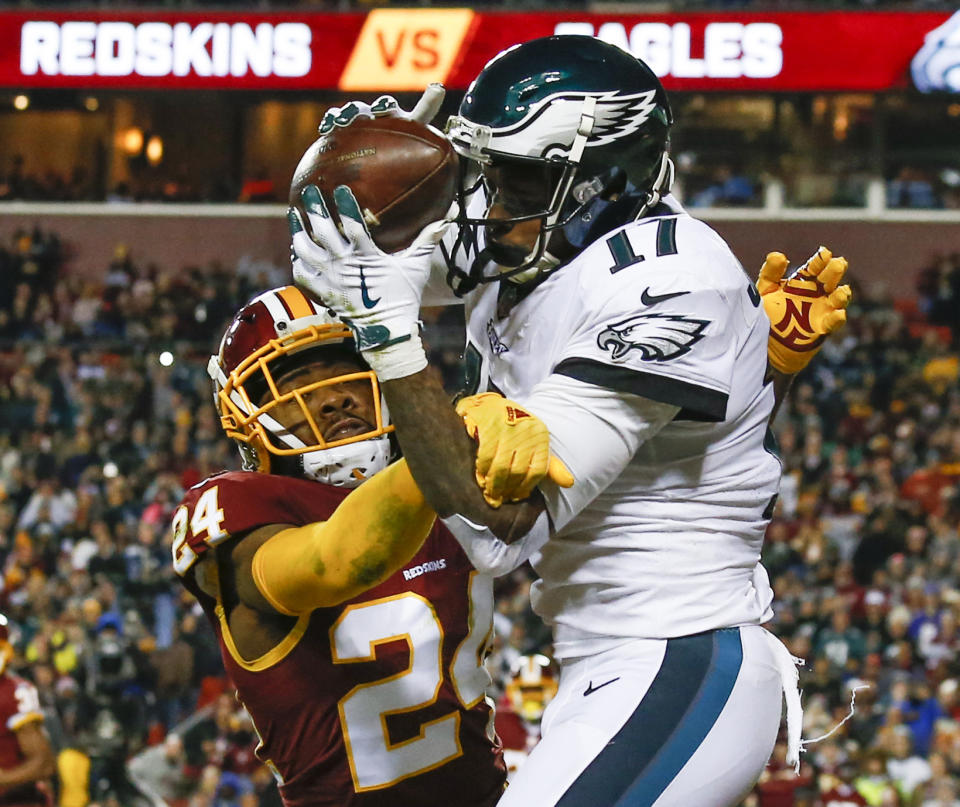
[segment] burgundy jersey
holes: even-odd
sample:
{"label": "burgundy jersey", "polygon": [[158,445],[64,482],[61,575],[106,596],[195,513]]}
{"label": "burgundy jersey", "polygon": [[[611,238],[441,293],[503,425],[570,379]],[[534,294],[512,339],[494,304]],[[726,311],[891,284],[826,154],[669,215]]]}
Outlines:
{"label": "burgundy jersey", "polygon": [[[0,769],[10,769],[23,763],[25,758],[22,753],[15,733],[26,724],[35,721],[43,721],[37,689],[29,682],[9,673],[0,674]],[[33,782],[4,790],[0,788],[0,805],[44,805],[48,803],[46,797]]]}
{"label": "burgundy jersey", "polygon": [[289,634],[277,647],[258,659],[242,659],[235,646],[220,604],[198,590],[190,570],[195,561],[213,546],[267,524],[302,525],[327,519],[349,491],[308,480],[244,472],[217,475],[190,489],[174,516],[173,563],[185,585],[199,598],[219,638],[224,664],[262,739],[257,754],[275,772],[287,807],[392,807],[443,803],[452,807],[494,806],[502,792],[505,774],[499,742],[492,729],[494,715],[483,693],[490,679],[481,663],[492,628],[492,580],[475,572],[454,537],[438,522],[408,566],[380,585],[338,607],[321,609],[300,617]]}

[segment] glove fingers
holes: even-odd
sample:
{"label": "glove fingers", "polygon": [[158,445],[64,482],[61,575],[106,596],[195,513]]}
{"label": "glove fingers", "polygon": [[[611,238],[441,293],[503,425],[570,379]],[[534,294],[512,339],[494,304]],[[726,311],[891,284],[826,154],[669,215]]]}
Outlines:
{"label": "glove fingers", "polygon": [[767,256],[760,270],[759,278],[757,282],[757,287],[762,295],[772,292],[778,287],[789,262],[786,256],[780,252],[771,252]]}
{"label": "glove fingers", "polygon": [[[301,200],[307,215],[305,222],[296,210],[297,217],[301,225],[306,224],[306,236],[314,245],[314,253],[317,247],[329,254],[311,254],[308,249],[303,256],[309,259],[314,258],[320,261],[328,260],[330,256],[337,257],[343,257],[348,251],[347,246],[339,232],[327,208],[319,189],[314,185],[309,185],[301,191]],[[298,240],[294,237],[295,245]]]}
{"label": "glove fingers", "polygon": [[423,253],[430,253],[443,238],[450,228],[454,226],[454,222],[445,219],[428,224],[423,228],[409,247],[402,251],[401,255],[405,257]]}
{"label": "glove fingers", "polygon": [[367,228],[362,211],[351,189],[345,185],[340,185],[334,189],[333,196],[346,240],[353,246],[354,250],[361,254],[374,255],[379,252],[372,239]]}
{"label": "glove fingers", "polygon": [[828,264],[832,257],[832,252],[824,246],[820,246],[815,254],[808,259],[798,270],[797,274],[804,274],[810,277],[818,277],[823,270]]}
{"label": "glove fingers", "polygon": [[550,458],[549,454],[544,450],[539,450],[527,459],[517,463],[521,467],[526,466],[524,472],[515,474],[509,481],[509,487],[504,492],[504,496],[511,501],[520,501],[529,497],[536,486],[547,475]]}
{"label": "glove fingers", "polygon": [[318,130],[320,135],[326,135],[337,126],[345,127],[358,117],[374,117],[370,106],[364,102],[358,101],[352,101],[341,107],[330,107],[324,115]]}
{"label": "glove fingers", "polygon": [[831,333],[841,327],[846,321],[846,310],[841,308],[830,312],[824,315],[821,324],[823,333],[827,334]]}
{"label": "glove fingers", "polygon": [[847,261],[841,257],[837,257],[830,260],[819,275],[819,280],[828,294],[832,293],[837,287],[839,283],[843,278],[847,268]]}
{"label": "glove fingers", "polygon": [[428,86],[410,113],[410,118],[415,121],[425,124],[429,124],[439,111],[445,96],[445,89],[442,83],[436,82],[432,82]]}
{"label": "glove fingers", "polygon": [[370,110],[374,117],[391,116],[402,117],[403,114],[396,99],[392,96],[388,95],[382,95],[371,105]]}
{"label": "glove fingers", "polygon": [[[503,499],[498,497],[492,496],[485,492],[484,491],[483,496],[485,500],[492,508],[497,509],[503,504]],[[478,479],[478,484],[483,485],[482,480]]]}
{"label": "glove fingers", "polygon": [[485,400],[491,398],[500,398],[496,393],[486,392],[461,398],[455,405],[455,409],[460,416],[465,416],[469,411],[481,407]]}
{"label": "glove fingers", "polygon": [[557,457],[551,454],[549,458],[549,463],[547,473],[549,479],[560,487],[569,488],[573,486],[575,479],[564,463]]}
{"label": "glove fingers", "polygon": [[[499,446],[499,442],[495,443],[490,439],[485,441],[480,441],[478,445],[475,467],[478,477],[486,478],[488,475],[496,457]],[[474,433],[478,432],[475,426]]]}
{"label": "glove fingers", "polygon": [[512,451],[507,455],[494,458],[487,473],[483,474],[484,480],[484,496],[503,501],[505,491],[512,489],[511,481],[514,477],[513,467],[516,453]]}
{"label": "glove fingers", "polygon": [[837,288],[828,296],[828,301],[833,308],[838,310],[847,308],[852,296],[852,292],[849,285],[845,285]]}

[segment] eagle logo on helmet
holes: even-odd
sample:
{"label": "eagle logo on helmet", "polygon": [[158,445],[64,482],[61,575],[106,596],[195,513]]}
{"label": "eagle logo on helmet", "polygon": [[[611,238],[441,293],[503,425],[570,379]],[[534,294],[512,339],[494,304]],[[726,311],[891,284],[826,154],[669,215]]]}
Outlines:
{"label": "eagle logo on helmet", "polygon": [[[622,95],[615,90],[600,92],[566,93],[548,97],[538,104],[538,109],[532,111],[528,118],[509,131],[519,131],[537,121],[537,126],[547,132],[575,129],[587,98],[595,99],[592,127],[586,143],[587,148],[606,145],[637,132],[656,108],[656,90],[652,89],[641,93]],[[542,155],[548,158],[553,156],[550,148]],[[557,148],[565,154],[570,144]],[[492,134],[495,141],[499,134],[495,129]]]}
{"label": "eagle logo on helmet", "polygon": [[609,351],[614,361],[623,361],[631,351],[638,351],[642,361],[663,362],[677,358],[689,352],[693,345],[703,338],[703,331],[711,322],[707,320],[690,318],[682,315],[653,313],[637,315],[608,326],[598,334],[597,343],[602,350]]}

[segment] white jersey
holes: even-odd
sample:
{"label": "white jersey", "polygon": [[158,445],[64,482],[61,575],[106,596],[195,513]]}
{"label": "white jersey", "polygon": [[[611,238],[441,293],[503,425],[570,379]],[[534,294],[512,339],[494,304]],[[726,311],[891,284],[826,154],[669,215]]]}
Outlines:
{"label": "white jersey", "polygon": [[769,322],[751,281],[720,236],[670,200],[657,210],[665,213],[625,225],[597,241],[506,310],[498,301],[509,282],[485,284],[466,296],[467,362],[482,389],[493,388],[527,406],[549,426],[552,448],[577,478],[571,490],[542,485],[555,532],[532,563],[540,577],[531,594],[535,611],[554,628],[558,657],[594,652],[625,638],[672,638],[720,628],[761,623],[771,616],[769,587],[759,562],[762,540],[778,488],[781,466],[764,441],[773,402],[772,386],[765,383]]}

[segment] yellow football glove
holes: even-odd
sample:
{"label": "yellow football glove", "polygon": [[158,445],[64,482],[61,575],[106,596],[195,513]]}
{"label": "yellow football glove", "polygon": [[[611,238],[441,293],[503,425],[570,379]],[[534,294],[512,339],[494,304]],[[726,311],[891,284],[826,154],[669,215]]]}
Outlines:
{"label": "yellow football glove", "polygon": [[804,368],[819,350],[828,335],[842,326],[846,320],[846,308],[851,298],[851,290],[848,285],[838,286],[847,268],[847,261],[841,257],[833,258],[830,250],[821,246],[815,254],[801,267],[784,279],[788,259],[780,252],[769,252],[760,271],[757,287],[771,323],[768,345],[768,359],[775,369],[786,374],[795,374]]}
{"label": "yellow football glove", "polygon": [[460,399],[455,408],[463,419],[468,434],[479,443],[475,469],[477,482],[483,491],[484,499],[493,507],[499,507],[505,501],[519,501],[528,498],[536,485],[546,476],[562,487],[571,487],[575,480],[562,462],[550,454],[548,431],[542,422],[519,405],[495,393],[484,393]]}

